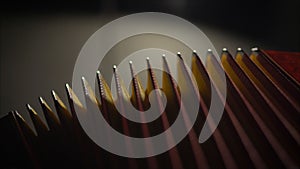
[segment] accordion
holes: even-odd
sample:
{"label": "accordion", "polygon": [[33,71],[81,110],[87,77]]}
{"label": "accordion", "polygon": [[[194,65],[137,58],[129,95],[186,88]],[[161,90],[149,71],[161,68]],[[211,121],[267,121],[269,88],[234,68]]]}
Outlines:
{"label": "accordion", "polygon": [[[149,137],[163,132],[173,124],[177,116],[176,112],[181,108],[178,101],[184,91],[180,91],[170,75],[162,72],[162,87],[158,84],[155,74],[149,61],[147,70],[148,74],[147,86],[144,90],[137,75],[132,77],[132,91],[130,95],[122,83],[121,77],[116,76],[116,81],[118,94],[124,96],[122,102],[128,102],[141,111],[147,110],[149,106],[148,97],[150,92],[155,89],[161,89],[165,94],[168,101],[165,109],[159,118],[149,123],[138,123],[128,120],[119,113],[115,106],[115,98],[112,97],[111,90],[99,72],[97,74],[99,93],[95,94],[85,79],[83,79],[83,88],[87,105],[86,107],[82,106],[75,93],[67,83],[66,90],[69,104],[63,103],[56,92],[52,91],[53,100],[56,111],[52,110],[43,98],[39,99],[46,121],[41,120],[39,114],[30,105],[26,105],[36,132],[28,124],[17,111],[10,112],[0,120],[0,141],[1,165],[3,169],[84,168],[94,169],[99,168],[149,168],[188,168],[225,168],[229,169],[240,168],[300,168],[300,69],[300,53],[270,51],[253,48],[249,55],[239,48],[234,57],[224,47],[219,59],[209,50],[204,64],[195,51],[192,55],[191,71],[197,83],[192,83],[199,92],[199,108],[196,121],[185,137],[176,146],[161,154],[154,156],[142,158],[133,158],[118,156],[103,149],[90,139],[83,129],[78,119],[76,111],[80,108],[81,113],[89,113],[88,105],[96,105],[110,126],[124,135],[141,138]],[[222,92],[218,92],[218,98],[224,101],[224,111],[221,119],[211,137],[203,143],[199,143],[198,138],[201,130],[208,116],[208,111],[211,105],[211,92],[220,90],[220,79],[216,78],[221,72],[225,72],[226,84],[226,97]],[[177,69],[183,74],[181,81],[190,81],[191,77],[186,72],[181,56],[179,54]],[[168,61],[163,58],[162,63],[164,68],[168,70]],[[151,151],[151,144],[145,144],[147,150]],[[130,70],[134,71],[132,63]],[[122,111],[128,113],[125,107]],[[118,74],[115,67],[114,74]],[[185,122],[190,122],[187,118]]]}

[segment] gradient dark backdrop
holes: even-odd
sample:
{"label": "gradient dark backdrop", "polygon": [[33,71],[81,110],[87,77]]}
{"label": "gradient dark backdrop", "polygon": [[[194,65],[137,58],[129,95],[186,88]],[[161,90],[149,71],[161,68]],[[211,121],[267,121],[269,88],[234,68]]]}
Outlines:
{"label": "gradient dark backdrop", "polygon": [[0,91],[1,95],[0,106],[0,115],[4,115],[11,110],[18,109],[25,119],[29,119],[25,112],[25,104],[29,103],[39,111],[38,96],[42,96],[52,105],[50,94],[51,89],[56,90],[61,97],[65,100],[64,84],[71,81],[73,67],[79,52],[86,40],[99,28],[110,21],[127,14],[146,11],[153,11],[170,13],[184,18],[196,25],[208,36],[219,51],[224,47],[228,47],[232,52],[238,47],[242,47],[247,51],[254,46],[260,46],[260,48],[287,51],[300,51],[300,6],[298,1],[286,0],[287,1],[271,0],[262,1],[258,0],[252,1],[248,0],[244,1],[232,0],[223,1],[211,0],[151,0],[147,1],[135,0],[46,0],[5,0],[0,2],[1,14],[1,38],[0,46],[1,82]]}

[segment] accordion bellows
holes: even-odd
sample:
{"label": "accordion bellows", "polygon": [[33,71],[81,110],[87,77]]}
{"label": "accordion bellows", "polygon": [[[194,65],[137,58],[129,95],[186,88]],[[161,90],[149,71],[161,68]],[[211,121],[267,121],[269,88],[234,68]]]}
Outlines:
{"label": "accordion bellows", "polygon": [[[113,72],[116,76],[117,94],[122,97],[115,98],[133,104],[135,108],[141,111],[145,110],[149,107],[148,96],[151,90],[161,88],[165,93],[168,101],[165,109],[159,118],[149,123],[137,123],[124,118],[117,110],[110,89],[99,72],[97,74],[99,93],[95,94],[91,89],[87,81],[83,78],[83,87],[88,107],[83,107],[73,91],[67,83],[66,90],[69,102],[67,107],[60,99],[56,93],[52,91],[56,114],[41,97],[39,100],[47,123],[46,125],[31,106],[27,105],[36,133],[32,130],[23,118],[15,111],[9,113],[0,120],[0,140],[1,168],[32,168],[36,169],[43,168],[49,169],[58,168],[87,168],[91,169],[102,168],[141,168],[145,169],[168,168],[184,168],[188,169],[195,168],[225,168],[229,169],[240,168],[300,168],[300,90],[299,83],[275,62],[271,56],[274,52],[269,54],[262,50],[253,48],[249,56],[240,48],[234,57],[224,48],[219,62],[211,51],[207,53],[205,65],[202,62],[195,51],[192,55],[192,62],[191,69],[196,81],[194,88],[200,92],[198,117],[193,127],[179,144],[168,151],[156,156],[145,158],[128,158],[115,155],[106,151],[95,144],[82,129],[75,111],[79,108],[84,113],[88,113],[89,105],[97,105],[107,122],[115,129],[125,135],[142,138],[159,134],[170,127],[177,117],[180,106],[179,101],[181,92],[177,85],[169,74],[162,72],[162,86],[158,85],[154,72],[148,61],[148,80],[145,90],[136,75],[132,77],[132,92],[131,96],[123,85],[115,67]],[[220,91],[220,80],[217,75],[225,71],[227,93],[226,98],[222,92],[217,92],[219,99],[225,102],[224,112],[221,120],[213,134],[206,142],[200,144],[197,140],[207,117],[211,99],[211,90]],[[182,81],[190,81],[182,60],[179,54],[178,61],[178,71],[183,72]],[[168,69],[167,60],[163,57],[162,62],[164,69]],[[133,65],[130,64],[131,71],[134,71]],[[151,149],[151,145],[147,145],[147,149]],[[128,113],[125,108],[121,110]]]}

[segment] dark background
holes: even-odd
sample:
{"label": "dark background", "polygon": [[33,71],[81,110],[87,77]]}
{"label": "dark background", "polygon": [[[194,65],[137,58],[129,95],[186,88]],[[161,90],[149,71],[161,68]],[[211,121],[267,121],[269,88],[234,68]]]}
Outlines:
{"label": "dark background", "polygon": [[149,0],[147,1],[137,0],[54,0],[5,0],[1,2],[1,11],[9,16],[12,15],[25,15],[29,14],[36,15],[68,14],[72,15],[76,14],[83,15],[87,14],[96,15],[109,11],[111,13],[123,13],[121,14],[149,11],[156,11],[174,14],[192,21],[199,22],[214,26],[222,29],[240,33],[245,36],[249,36],[255,39],[264,41],[272,47],[285,50],[299,51],[300,37],[299,29],[300,25],[299,1],[295,0],[287,0],[283,1],[275,0],[248,0],[244,1],[236,0],[227,0],[223,1],[211,0]]}
{"label": "dark background", "polygon": [[40,112],[37,97],[42,96],[52,105],[50,94],[51,89],[56,90],[61,97],[65,100],[64,84],[71,81],[73,67],[81,47],[90,36],[103,25],[119,17],[129,14],[138,12],[151,11],[171,13],[184,18],[196,25],[208,36],[219,51],[224,47],[228,47],[233,52],[238,47],[242,47],[247,51],[254,46],[259,46],[264,49],[269,49],[287,51],[300,51],[300,6],[298,1],[288,0],[284,1],[272,0],[262,1],[256,0],[252,1],[248,0],[244,1],[232,0],[221,1],[213,0],[151,0],[147,1],[135,0],[42,0],[5,0],[0,2],[1,16],[0,59],[1,63],[1,86],[0,115],[4,115],[11,110],[17,109],[27,120],[28,116],[25,111],[25,104],[29,103]]}

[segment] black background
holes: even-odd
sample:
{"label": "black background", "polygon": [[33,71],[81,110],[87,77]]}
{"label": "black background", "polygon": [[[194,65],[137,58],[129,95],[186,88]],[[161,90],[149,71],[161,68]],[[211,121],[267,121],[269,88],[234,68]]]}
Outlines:
{"label": "black background", "polygon": [[287,0],[283,1],[275,0],[226,0],[221,1],[215,0],[151,0],[147,1],[137,0],[115,0],[111,1],[107,0],[104,1],[96,0],[11,0],[1,1],[1,11],[7,15],[30,14],[34,15],[45,14],[49,15],[58,13],[77,14],[98,14],[107,11],[112,11],[118,13],[131,13],[147,11],[153,11],[170,13],[194,21],[208,24],[222,29],[236,32],[243,36],[251,37],[259,40],[262,39],[272,47],[276,49],[292,51],[299,51],[300,47],[300,14],[299,12],[300,8],[299,1],[295,0]]}

